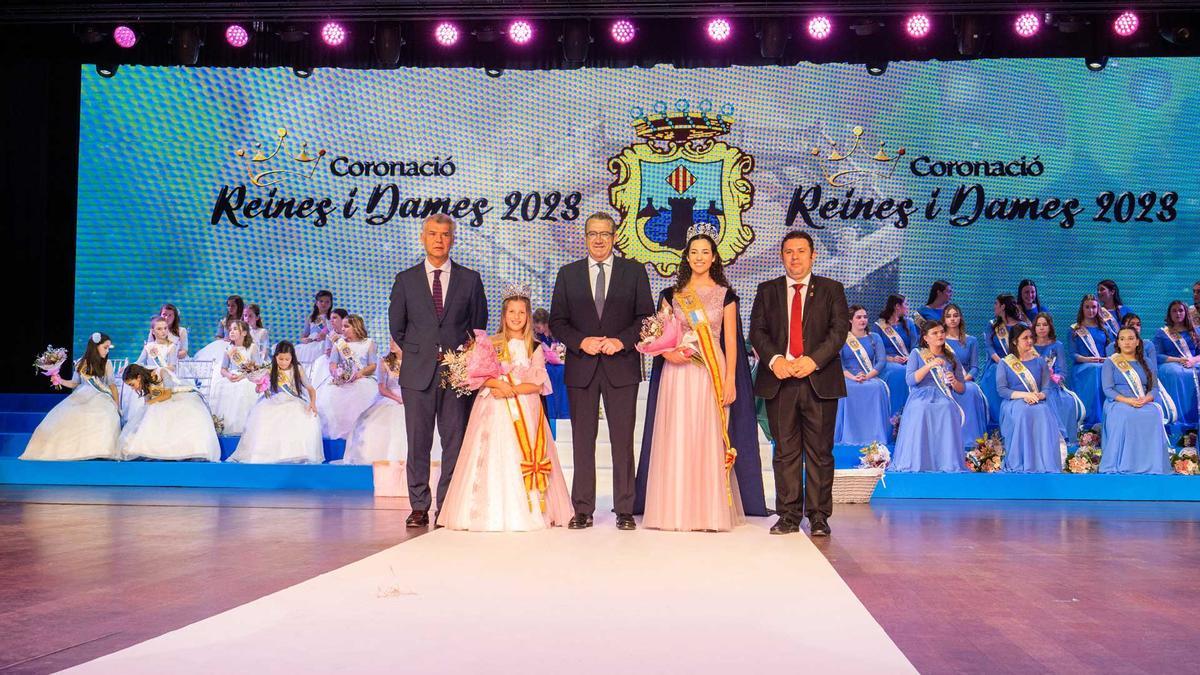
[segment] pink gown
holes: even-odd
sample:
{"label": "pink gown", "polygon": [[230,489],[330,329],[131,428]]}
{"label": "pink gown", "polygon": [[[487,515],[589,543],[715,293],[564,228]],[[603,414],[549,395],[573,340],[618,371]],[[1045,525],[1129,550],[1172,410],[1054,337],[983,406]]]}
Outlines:
{"label": "pink gown", "polygon": [[438,524],[453,530],[490,531],[529,531],[565,525],[574,513],[554,442],[542,413],[541,395],[549,394],[551,389],[541,348],[536,346],[532,358],[527,355],[524,342],[515,338],[508,343],[510,360],[503,365],[520,382],[541,386],[541,392],[516,397],[523,411],[531,443],[535,438],[539,420],[545,431],[547,456],[552,466],[545,498],[545,512],[541,510],[539,493],[535,490],[527,492],[521,470],[522,454],[505,400],[493,397],[489,388],[484,387],[474,402],[461,449],[443,507],[438,515]]}
{"label": "pink gown", "polygon": [[[722,433],[723,421],[714,396],[713,386],[708,370],[698,364],[676,365],[666,361],[662,369],[652,438],[643,526],[652,529],[691,531],[727,531],[746,521],[735,476],[731,471],[727,480],[724,465],[725,448]],[[722,376],[725,372],[722,334],[726,287],[719,286],[696,292],[705,308],[708,323],[713,335]],[[677,318],[686,324],[686,318],[677,300],[672,300],[672,307]],[[744,450],[757,453],[758,447]]]}

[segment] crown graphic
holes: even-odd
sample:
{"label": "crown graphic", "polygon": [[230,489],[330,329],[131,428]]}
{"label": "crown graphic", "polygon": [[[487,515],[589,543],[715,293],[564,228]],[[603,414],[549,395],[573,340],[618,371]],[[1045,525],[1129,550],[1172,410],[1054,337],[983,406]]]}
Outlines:
{"label": "crown graphic", "polygon": [[[827,154],[819,147],[812,147],[809,154],[820,159],[826,178],[830,185],[840,187],[847,185],[850,179],[861,175],[890,176],[894,173],[896,164],[906,153],[905,147],[900,147],[891,155],[885,150],[886,144],[881,141],[876,152],[867,158],[867,151],[863,146],[864,127],[856,126],[852,129],[852,137],[849,142],[849,150],[845,151],[840,150],[836,141],[829,141],[829,148]],[[864,160],[868,163],[863,167],[857,160]]]}
{"label": "crown graphic", "polygon": [[673,109],[669,109],[664,101],[655,102],[653,112],[649,113],[639,106],[632,108],[633,126],[636,134],[643,139],[676,142],[709,139],[728,133],[733,122],[733,106],[725,103],[718,112],[713,112],[713,102],[707,98],[698,102],[698,110],[692,111],[688,99],[680,99],[675,102]]}
{"label": "crown graphic", "polygon": [[285,142],[290,132],[285,128],[281,127],[276,130],[276,139],[271,153],[265,153],[263,142],[253,142],[253,153],[244,148],[237,149],[234,154],[245,161],[248,174],[252,184],[261,187],[277,184],[290,175],[308,179],[314,175],[322,159],[328,151],[321,149],[314,155],[309,153],[307,141],[301,143],[298,154],[292,155],[284,153]]}

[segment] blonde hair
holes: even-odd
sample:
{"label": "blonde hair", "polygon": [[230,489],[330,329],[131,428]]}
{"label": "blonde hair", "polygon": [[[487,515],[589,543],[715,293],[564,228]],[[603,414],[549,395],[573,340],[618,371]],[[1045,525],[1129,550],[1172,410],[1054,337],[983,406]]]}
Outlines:
{"label": "blonde hair", "polygon": [[363,318],[359,315],[353,314],[348,314],[344,320],[343,331],[347,323],[354,331],[357,340],[365,339],[369,337]]}
{"label": "blonde hair", "polygon": [[499,332],[491,337],[493,343],[497,348],[500,359],[504,361],[512,360],[508,350],[508,330],[505,324],[505,316],[509,303],[519,301],[524,303],[527,313],[525,326],[520,337],[524,342],[528,354],[532,357],[534,349],[534,335],[532,325],[532,306],[529,298],[514,296],[504,300],[501,307]]}

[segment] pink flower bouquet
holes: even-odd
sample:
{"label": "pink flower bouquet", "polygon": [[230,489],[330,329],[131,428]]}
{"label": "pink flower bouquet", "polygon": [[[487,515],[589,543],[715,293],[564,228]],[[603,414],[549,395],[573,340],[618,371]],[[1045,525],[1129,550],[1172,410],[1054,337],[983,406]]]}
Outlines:
{"label": "pink flower bouquet", "polygon": [[473,339],[460,348],[446,353],[442,360],[448,368],[443,375],[441,386],[454,390],[459,397],[479,390],[488,379],[499,377],[504,373],[489,335],[483,330],[475,330]]}
{"label": "pink flower bouquet", "polygon": [[703,365],[698,353],[699,341],[695,331],[686,328],[669,308],[665,308],[643,320],[638,343],[634,346],[638,352],[651,356],[659,356],[683,347],[683,353],[697,363]]}

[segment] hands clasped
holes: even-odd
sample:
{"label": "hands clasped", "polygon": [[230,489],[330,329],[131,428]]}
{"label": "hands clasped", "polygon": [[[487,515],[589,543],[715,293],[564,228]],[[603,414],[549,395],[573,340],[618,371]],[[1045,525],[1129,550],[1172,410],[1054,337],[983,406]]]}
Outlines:
{"label": "hands clasped", "polygon": [[805,378],[817,369],[816,363],[808,356],[802,356],[793,360],[788,361],[785,357],[781,356],[770,363],[770,368],[777,378],[781,380],[792,377],[799,378]]}
{"label": "hands clasped", "polygon": [[624,346],[622,342],[616,338],[602,337],[593,336],[584,338],[581,343],[581,350],[590,355],[599,355],[597,354],[611,355],[623,350]]}

